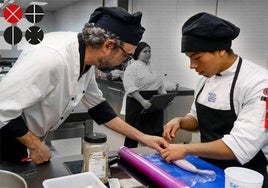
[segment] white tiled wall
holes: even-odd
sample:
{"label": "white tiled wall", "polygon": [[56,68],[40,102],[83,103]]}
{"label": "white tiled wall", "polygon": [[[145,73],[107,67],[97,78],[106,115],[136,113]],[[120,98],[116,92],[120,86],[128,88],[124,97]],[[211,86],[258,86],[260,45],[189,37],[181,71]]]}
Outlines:
{"label": "white tiled wall", "polygon": [[149,43],[152,47],[152,67],[161,75],[167,74],[170,80],[178,82],[182,86],[194,88],[197,80],[199,77],[194,71],[189,69],[189,60],[184,54],[180,53],[181,31],[182,24],[191,16],[199,12],[205,11],[219,16],[229,20],[241,28],[240,36],[233,42],[233,48],[235,52],[243,57],[251,60],[264,67],[268,68],[268,39],[267,35],[268,29],[268,11],[266,11],[266,7],[268,7],[268,0],[237,0],[233,1],[229,0],[171,0],[167,1],[157,0],[132,0],[132,12],[142,11],[143,13],[142,23],[146,29],[143,40]]}

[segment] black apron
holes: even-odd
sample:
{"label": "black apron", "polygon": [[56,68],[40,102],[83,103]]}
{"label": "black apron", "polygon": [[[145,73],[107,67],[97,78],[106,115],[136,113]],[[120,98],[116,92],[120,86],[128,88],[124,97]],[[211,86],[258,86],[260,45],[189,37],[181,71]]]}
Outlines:
{"label": "black apron", "polygon": [[[141,115],[141,111],[144,109],[143,107],[135,98],[131,97],[128,96],[126,100],[126,112],[125,121],[132,126],[136,128],[142,132],[151,135],[162,136],[163,130],[163,110],[158,111],[150,113],[142,114]],[[142,97],[147,100],[151,99],[153,95],[158,94],[158,90],[154,90],[152,91],[141,91],[139,92]],[[125,141],[124,146],[131,147],[129,148],[137,147],[138,143],[137,141],[131,139],[126,137]]]}
{"label": "black apron", "polygon": [[[233,80],[231,87],[230,94],[230,102],[231,110],[219,110],[210,108],[201,104],[197,102],[197,100],[204,87],[204,85],[197,95],[195,102],[198,120],[199,127],[201,138],[201,142],[207,142],[214,141],[221,138],[226,134],[229,134],[233,126],[233,125],[237,118],[234,107],[233,100],[234,89],[238,76],[242,62],[240,57]],[[204,158],[203,159],[219,167],[224,169],[231,166],[237,166],[249,168],[259,172],[265,176],[265,180],[267,183],[267,174],[266,167],[268,163],[264,153],[260,150],[253,159],[244,165],[240,164],[237,160],[216,160],[212,159]]]}

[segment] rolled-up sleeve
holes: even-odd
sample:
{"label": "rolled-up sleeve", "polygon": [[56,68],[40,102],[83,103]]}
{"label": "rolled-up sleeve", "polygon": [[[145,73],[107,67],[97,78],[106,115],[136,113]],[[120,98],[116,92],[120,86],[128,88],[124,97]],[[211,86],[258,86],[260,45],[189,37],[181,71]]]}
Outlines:
{"label": "rolled-up sleeve", "polygon": [[20,137],[26,134],[29,130],[27,126],[21,116],[17,118],[10,121],[9,122],[7,125],[2,128],[6,133],[7,131],[9,135],[16,137]]}
{"label": "rolled-up sleeve", "polygon": [[113,109],[108,103],[109,102],[105,101],[88,110],[89,115],[91,116],[94,121],[96,121],[96,123],[100,125],[101,124],[105,123],[115,118],[117,115]]}
{"label": "rolled-up sleeve", "polygon": [[[230,134],[225,135],[222,139],[225,144],[231,149],[241,164],[244,164],[251,160],[258,152],[267,146],[268,140],[268,131],[265,127],[266,103],[264,100],[261,100],[261,96],[263,96],[263,92],[266,87],[267,89],[268,83],[267,74],[263,76],[263,79],[261,79],[261,74],[258,74],[257,81],[252,81],[251,78],[249,83],[243,83],[248,85],[251,83],[252,87],[247,87],[243,85],[240,93],[236,93],[241,97],[237,99],[243,98],[239,103],[239,105],[235,104],[236,109],[236,111],[239,111],[237,119],[234,123],[233,129],[231,130]],[[238,101],[234,101],[236,104]]]}
{"label": "rolled-up sleeve", "polygon": [[92,66],[89,71],[89,77],[90,81],[89,81],[87,86],[87,90],[83,98],[82,99],[82,103],[88,108],[88,112],[89,114],[96,123],[101,124],[105,123],[111,120],[117,116],[117,115],[113,109],[103,97],[103,95],[101,91],[98,87],[95,76],[94,67]]}

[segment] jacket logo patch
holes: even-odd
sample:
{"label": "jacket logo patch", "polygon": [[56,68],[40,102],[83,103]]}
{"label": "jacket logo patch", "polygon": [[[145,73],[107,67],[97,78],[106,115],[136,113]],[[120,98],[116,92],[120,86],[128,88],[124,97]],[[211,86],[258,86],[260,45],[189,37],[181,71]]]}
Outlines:
{"label": "jacket logo patch", "polygon": [[208,98],[208,102],[213,102],[213,104],[216,100],[216,94],[212,92],[209,92],[208,95],[209,95]]}

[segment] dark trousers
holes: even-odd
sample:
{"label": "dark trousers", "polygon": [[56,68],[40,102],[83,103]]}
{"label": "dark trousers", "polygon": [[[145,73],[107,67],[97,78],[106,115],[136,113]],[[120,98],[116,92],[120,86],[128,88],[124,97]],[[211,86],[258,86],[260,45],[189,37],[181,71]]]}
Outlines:
{"label": "dark trousers", "polygon": [[[145,114],[141,114],[141,111],[144,109],[142,105],[132,97],[127,97],[126,106],[126,112],[125,121],[129,124],[142,132],[146,134],[160,136],[162,136],[163,130],[163,110],[159,111]],[[137,147],[138,143],[136,140],[133,140],[127,137],[125,139],[124,146],[126,146],[130,148],[134,148]],[[158,93],[157,91],[141,91],[140,93],[143,98],[147,100],[151,99],[152,96]]]}

